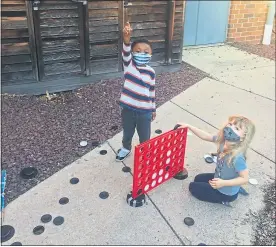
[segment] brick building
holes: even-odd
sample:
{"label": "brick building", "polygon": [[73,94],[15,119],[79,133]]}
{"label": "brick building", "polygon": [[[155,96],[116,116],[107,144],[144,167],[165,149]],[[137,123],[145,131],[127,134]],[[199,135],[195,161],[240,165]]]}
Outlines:
{"label": "brick building", "polygon": [[[268,6],[270,1],[240,1],[234,0],[214,1],[216,0],[206,1],[185,0],[184,25],[184,36],[183,45],[186,46],[207,45],[227,42],[246,42],[258,44],[262,42],[266,20],[269,8]],[[276,36],[273,33],[272,38]],[[274,22],[274,28],[275,26],[275,20]]]}
{"label": "brick building", "polygon": [[[255,44],[261,43],[263,38],[264,28],[268,11],[268,1],[240,1],[232,0],[231,3],[229,19],[228,30],[228,35],[227,37],[229,42],[244,42],[257,43]],[[274,28],[275,26],[275,20],[274,22]]]}

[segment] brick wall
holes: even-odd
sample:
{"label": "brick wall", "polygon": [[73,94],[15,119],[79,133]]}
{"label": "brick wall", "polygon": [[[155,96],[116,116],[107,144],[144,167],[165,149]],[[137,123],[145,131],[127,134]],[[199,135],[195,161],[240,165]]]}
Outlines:
{"label": "brick wall", "polygon": [[231,0],[230,14],[229,18],[228,33],[228,42],[246,42],[253,43],[257,44],[262,42],[264,27],[266,20],[268,9],[268,1],[241,1]]}

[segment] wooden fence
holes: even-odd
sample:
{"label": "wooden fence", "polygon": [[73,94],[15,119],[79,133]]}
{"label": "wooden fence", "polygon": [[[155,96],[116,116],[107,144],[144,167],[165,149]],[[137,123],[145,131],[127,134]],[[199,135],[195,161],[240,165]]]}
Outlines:
{"label": "wooden fence", "polygon": [[121,56],[122,46],[122,30],[125,22],[129,20],[133,28],[133,40],[139,37],[144,37],[152,41],[154,57],[151,63],[152,67],[171,67],[181,63],[183,36],[183,17],[184,5],[183,1],[166,0],[162,1],[136,0],[127,1],[63,0],[36,0],[32,1],[26,0],[1,0],[2,28],[2,48],[2,92],[32,93],[36,94],[45,93],[45,90],[52,91],[68,90],[99,79],[110,78],[120,75],[122,71],[122,60]]}

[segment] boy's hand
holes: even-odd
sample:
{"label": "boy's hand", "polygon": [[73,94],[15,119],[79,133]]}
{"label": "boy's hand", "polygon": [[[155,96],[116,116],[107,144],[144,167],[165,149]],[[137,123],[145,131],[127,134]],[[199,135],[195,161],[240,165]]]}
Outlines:
{"label": "boy's hand", "polygon": [[126,45],[130,44],[130,40],[132,31],[132,29],[129,22],[127,22],[123,30],[123,40]]}
{"label": "boy's hand", "polygon": [[153,112],[152,115],[152,121],[154,121],[156,117],[156,112]]}

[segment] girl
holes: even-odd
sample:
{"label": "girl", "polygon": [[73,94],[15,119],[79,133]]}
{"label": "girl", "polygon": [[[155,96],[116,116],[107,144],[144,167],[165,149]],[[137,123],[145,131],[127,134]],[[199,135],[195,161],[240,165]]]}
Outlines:
{"label": "girl", "polygon": [[215,173],[210,173],[200,174],[195,177],[194,182],[191,182],[189,186],[189,190],[193,196],[200,200],[215,203],[221,203],[226,204],[236,199],[241,185],[248,183],[248,171],[246,163],[246,152],[255,133],[255,126],[250,120],[242,116],[232,116],[228,118],[228,123],[220,130],[216,136],[214,136],[188,124],[180,124],[182,128],[186,127],[192,131],[197,136],[203,140],[216,143],[218,148],[217,151],[218,152],[217,163]]}

